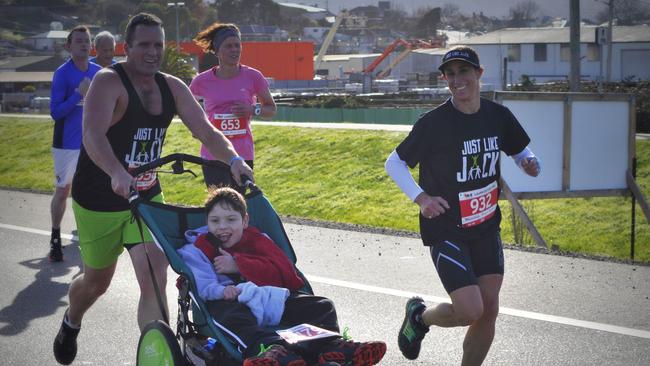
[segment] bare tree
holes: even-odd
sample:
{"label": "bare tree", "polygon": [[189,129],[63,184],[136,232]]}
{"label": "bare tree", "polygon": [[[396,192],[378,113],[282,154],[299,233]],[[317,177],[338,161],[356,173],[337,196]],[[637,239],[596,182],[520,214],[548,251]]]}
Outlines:
{"label": "bare tree", "polygon": [[444,22],[449,22],[460,17],[462,15],[460,11],[460,7],[458,5],[451,3],[446,3],[442,6],[441,11],[441,16]]}
{"label": "bare tree", "polygon": [[531,0],[528,0],[519,2],[510,8],[510,27],[524,27],[530,25],[531,22],[534,21],[540,9],[536,2]]}
{"label": "bare tree", "polygon": [[[609,5],[609,2],[612,1],[614,6],[614,16],[617,25],[630,25],[641,24],[650,19],[650,6],[647,2],[639,0],[603,0],[602,3]],[[596,20],[599,22],[606,22],[609,16],[607,7],[596,15]]]}

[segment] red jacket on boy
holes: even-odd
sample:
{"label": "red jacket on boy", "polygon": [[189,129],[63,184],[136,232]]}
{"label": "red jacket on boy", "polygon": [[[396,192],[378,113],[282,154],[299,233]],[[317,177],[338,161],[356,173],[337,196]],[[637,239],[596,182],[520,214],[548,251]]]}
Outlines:
{"label": "red jacket on boy", "polygon": [[[241,241],[229,248],[221,248],[232,255],[239,269],[241,275],[245,280],[253,282],[258,286],[273,286],[286,288],[292,291],[298,290],[304,286],[304,282],[298,275],[293,264],[282,250],[267,236],[254,227],[249,227],[243,230]],[[200,249],[208,258],[212,262],[219,252],[209,241],[206,237],[207,233],[198,237],[194,245]]]}

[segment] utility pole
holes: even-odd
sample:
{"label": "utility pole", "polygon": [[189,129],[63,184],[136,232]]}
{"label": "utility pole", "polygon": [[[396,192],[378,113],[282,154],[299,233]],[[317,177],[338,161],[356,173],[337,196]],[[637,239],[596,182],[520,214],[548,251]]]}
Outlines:
{"label": "utility pole", "polygon": [[612,52],[613,30],[614,6],[614,0],[609,0],[608,5],[608,17],[607,40],[607,63],[606,78],[606,82],[611,82],[612,64]]}
{"label": "utility pole", "polygon": [[570,92],[580,92],[580,19],[579,0],[571,0],[570,5],[570,43],[571,59],[570,82]]}
{"label": "utility pole", "polygon": [[176,21],[176,44],[177,48],[180,52],[181,49],[180,46],[179,25],[179,14],[178,10],[180,6],[181,7],[185,6],[185,2],[180,2],[177,1],[173,2],[168,2],[167,6],[170,7],[174,7],[175,9]]}

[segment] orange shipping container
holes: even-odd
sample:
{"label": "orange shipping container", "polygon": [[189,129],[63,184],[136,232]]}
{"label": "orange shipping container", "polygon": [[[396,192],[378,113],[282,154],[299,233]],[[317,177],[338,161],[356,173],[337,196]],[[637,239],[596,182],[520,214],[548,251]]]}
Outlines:
{"label": "orange shipping container", "polygon": [[[312,80],[314,75],[313,54],[313,43],[309,42],[243,42],[242,46],[243,50],[241,60],[242,64],[255,68],[261,71],[264,76],[278,80]],[[182,51],[197,56],[201,65],[206,54],[197,46],[192,42],[181,42]],[[124,55],[123,43],[117,43],[115,54],[120,56]],[[167,47],[174,47],[171,42]]]}
{"label": "orange shipping container", "polygon": [[312,80],[314,75],[313,52],[313,43],[309,42],[243,42],[243,50],[241,60],[242,64],[255,68],[261,71],[264,76],[272,78],[276,80]]}

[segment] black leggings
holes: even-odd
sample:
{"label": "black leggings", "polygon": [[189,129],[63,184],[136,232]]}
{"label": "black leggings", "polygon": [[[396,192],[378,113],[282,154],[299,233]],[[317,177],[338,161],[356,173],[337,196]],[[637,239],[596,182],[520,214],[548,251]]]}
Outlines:
{"label": "black leggings", "polygon": [[[212,186],[222,187],[223,186],[231,187],[235,189],[243,195],[245,192],[245,188],[238,186],[232,176],[229,168],[225,167],[202,166],[203,173],[205,185],[209,187]],[[252,169],[254,164],[253,160],[247,160],[245,161]]]}
{"label": "black leggings", "polygon": [[[244,352],[244,358],[256,356],[259,352],[261,343],[267,346],[273,344],[281,344],[287,348],[288,344],[273,330],[258,326],[257,321],[247,305],[235,301],[221,300],[207,301],[208,309],[213,319],[237,335],[247,346]],[[283,315],[280,321],[279,327],[286,328],[305,323],[336,332],[339,332],[338,320],[333,302],[328,298],[300,293],[292,293],[285,302],[285,307]],[[309,342],[306,348],[293,350],[300,353],[316,354],[323,344],[322,342]]]}

